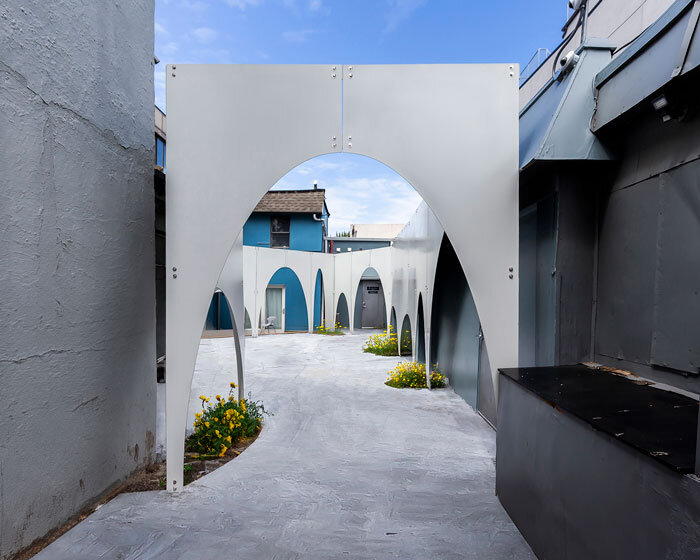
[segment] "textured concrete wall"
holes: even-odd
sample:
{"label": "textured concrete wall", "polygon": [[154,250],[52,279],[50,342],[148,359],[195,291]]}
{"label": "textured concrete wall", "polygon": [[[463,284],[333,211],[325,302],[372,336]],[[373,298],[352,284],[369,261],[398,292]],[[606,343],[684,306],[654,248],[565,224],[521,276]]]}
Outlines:
{"label": "textured concrete wall", "polygon": [[0,6],[0,307],[0,435],[0,558],[4,558],[70,517],[88,501],[150,459],[155,428],[155,363],[153,149],[153,0],[132,0],[127,3],[85,0],[41,2],[11,0]]}

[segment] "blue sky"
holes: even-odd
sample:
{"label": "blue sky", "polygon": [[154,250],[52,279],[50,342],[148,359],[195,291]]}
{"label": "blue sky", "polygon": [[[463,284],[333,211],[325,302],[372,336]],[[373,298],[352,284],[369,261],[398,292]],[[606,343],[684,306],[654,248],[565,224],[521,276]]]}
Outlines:
{"label": "blue sky", "polygon": [[[561,39],[561,29],[566,17],[566,0],[156,0],[155,53],[161,60],[155,71],[155,102],[165,110],[165,63],[262,63],[335,64],[515,62],[524,66],[538,47],[554,47]],[[352,223],[402,223],[409,219],[420,199],[410,186],[391,170],[371,159],[358,156],[333,154],[312,160],[291,171],[275,188],[310,188],[315,178],[326,190],[332,218],[329,232],[345,229]]]}

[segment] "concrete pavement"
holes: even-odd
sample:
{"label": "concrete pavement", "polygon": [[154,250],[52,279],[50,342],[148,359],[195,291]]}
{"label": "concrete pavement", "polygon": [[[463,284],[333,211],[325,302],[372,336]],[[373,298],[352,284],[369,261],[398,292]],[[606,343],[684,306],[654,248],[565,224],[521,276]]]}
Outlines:
{"label": "concrete pavement", "polygon": [[[271,413],[258,440],[239,457],[172,496],[163,491],[120,495],[61,537],[36,557],[41,560],[124,558],[132,559],[239,558],[264,559],[396,558],[405,559],[531,559],[533,554],[494,496],[495,432],[452,390],[396,390],[383,385],[387,372],[399,359],[374,356],[360,352],[367,333],[337,337],[308,334],[280,335],[246,339],[247,388]],[[227,392],[228,380],[235,380],[235,355],[231,339],[208,339],[201,342],[193,396]]]}

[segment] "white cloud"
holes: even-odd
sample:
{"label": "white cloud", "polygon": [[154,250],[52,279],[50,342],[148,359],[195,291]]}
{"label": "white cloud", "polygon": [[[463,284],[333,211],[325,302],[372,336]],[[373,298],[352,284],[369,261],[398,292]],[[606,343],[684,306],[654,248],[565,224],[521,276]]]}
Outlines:
{"label": "white cloud", "polygon": [[183,0],[179,3],[181,7],[196,13],[196,14],[200,15],[209,8],[209,4],[203,1],[199,0]]}
{"label": "white cloud", "polygon": [[386,17],[387,24],[385,30],[387,32],[394,30],[401,22],[410,17],[413,12],[427,0],[388,0],[389,8]]}
{"label": "white cloud", "polygon": [[294,43],[302,43],[306,42],[313,31],[311,30],[290,30],[282,33],[282,38],[286,41]]}
{"label": "white cloud", "polygon": [[256,56],[259,58],[263,60],[268,60],[270,57],[270,55],[266,52],[262,50],[258,49],[257,51],[256,49]]}
{"label": "white cloud", "polygon": [[179,51],[178,43],[171,41],[157,48],[156,49],[156,54],[159,58],[167,63],[171,61],[169,58],[175,55],[175,53]]}
{"label": "white cloud", "polygon": [[308,5],[308,9],[311,11],[317,11],[321,9],[322,5],[322,0],[309,0]]}
{"label": "white cloud", "polygon": [[263,0],[225,0],[225,3],[230,6],[239,8],[241,10],[245,10],[248,6],[253,7],[261,4]]}
{"label": "white cloud", "polygon": [[167,35],[167,31],[164,26],[160,24],[156,21],[154,24],[154,29],[156,34],[165,35]]}
{"label": "white cloud", "polygon": [[166,80],[165,73],[165,67],[162,63],[154,68],[154,103],[163,110],[166,108],[165,87]]}
{"label": "white cloud", "polygon": [[312,188],[313,180],[318,180],[320,188],[326,189],[327,202],[331,216],[329,222],[330,233],[347,230],[354,223],[405,223],[411,218],[422,199],[414,189],[402,178],[387,167],[371,159],[356,155],[344,154],[332,154],[307,161],[285,175],[273,188],[278,189]]}
{"label": "white cloud", "polygon": [[201,44],[210,44],[216,40],[218,36],[218,31],[211,28],[205,27],[200,27],[195,29],[191,32],[192,36]]}

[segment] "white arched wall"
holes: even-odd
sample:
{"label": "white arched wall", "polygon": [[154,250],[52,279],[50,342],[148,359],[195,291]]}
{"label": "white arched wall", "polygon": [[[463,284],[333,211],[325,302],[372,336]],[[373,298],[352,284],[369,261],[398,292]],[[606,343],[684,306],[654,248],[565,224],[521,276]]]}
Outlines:
{"label": "white arched wall", "polygon": [[[179,65],[167,66],[169,170],[167,202],[167,325],[166,342],[169,368],[166,389],[167,425],[167,489],[181,491],[187,405],[202,324],[211,297],[234,241],[259,199],[284,174],[304,161],[329,152],[347,151],[372,157],[394,169],[419,191],[448,233],[470,284],[488,344],[492,371],[517,364],[518,159],[518,112],[517,67],[513,65],[397,65],[381,66]],[[250,318],[257,327],[257,313]]]}
{"label": "white arched wall", "polygon": [[346,296],[350,294],[348,301],[350,321],[350,332],[354,331],[355,302],[357,294],[357,290],[363,274],[367,268],[374,268],[378,273],[384,293],[386,318],[388,325],[392,288],[392,284],[390,280],[392,276],[392,247],[386,247],[377,249],[340,253],[336,255],[336,278],[342,277],[348,279],[343,284],[346,289]]}
{"label": "white arched wall", "polygon": [[[300,282],[305,299],[309,333],[313,331],[313,311],[315,282],[317,273],[320,269],[325,279],[334,277],[333,259],[331,254],[244,246],[243,251],[243,263],[245,291],[245,306],[249,311],[253,309],[257,318],[263,310],[265,303],[265,291],[271,279],[280,268],[288,268],[295,272]],[[258,335],[258,326],[256,321],[251,324],[253,337]],[[328,301],[326,298],[326,310]]]}
{"label": "white arched wall", "polygon": [[242,241],[243,235],[241,231],[235,240],[218,280],[217,287],[222,290],[229,303],[233,325],[233,336],[236,353],[238,390],[239,399],[244,397],[245,332],[245,320],[243,264],[243,248]]}

